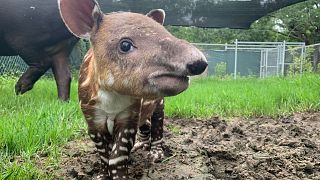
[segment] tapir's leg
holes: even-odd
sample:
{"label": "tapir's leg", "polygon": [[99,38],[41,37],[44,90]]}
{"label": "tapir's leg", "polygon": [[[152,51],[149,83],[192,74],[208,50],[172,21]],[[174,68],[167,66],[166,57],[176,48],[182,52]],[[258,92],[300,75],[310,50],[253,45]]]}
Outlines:
{"label": "tapir's leg", "polygon": [[[109,156],[111,151],[112,145],[112,137],[107,131],[106,127],[104,123],[105,122],[107,121],[107,117],[105,113],[101,110],[95,108],[91,106],[82,106],[82,110],[85,116],[88,126],[88,132],[89,136],[94,143],[97,151],[99,153],[100,157],[102,163],[105,168],[103,172],[101,172],[96,179],[107,179],[109,176],[108,168]],[[100,123],[95,123],[98,122],[103,122],[102,124]],[[100,114],[97,117],[96,114]]]}
{"label": "tapir's leg", "polygon": [[[130,152],[135,142],[135,137],[137,132],[139,113],[137,112],[136,111],[135,115],[128,117],[131,119],[118,119],[115,123],[113,139],[114,141],[109,161],[109,174],[111,175],[112,179],[128,179],[128,161]],[[123,115],[118,115],[121,116]]]}
{"label": "tapir's leg", "polygon": [[157,101],[157,106],[151,118],[151,149],[148,155],[152,162],[156,162],[162,160],[164,157],[163,148],[162,150],[163,140],[163,130],[164,110],[164,101],[165,100],[161,99]]}
{"label": "tapir's leg", "polygon": [[72,50],[75,44],[77,43],[78,39],[73,37],[60,42],[54,46],[46,49],[49,55],[50,53],[51,55],[53,60],[52,65],[52,69],[56,82],[58,92],[58,96],[61,100],[65,101],[69,100],[70,94],[71,75],[69,61],[69,57]]}
{"label": "tapir's leg", "polygon": [[144,124],[140,127],[139,128],[139,132],[138,134],[139,138],[139,142],[135,144],[132,150],[133,153],[135,151],[142,148],[144,150],[150,150],[150,145],[151,129],[151,124],[149,120],[147,120],[145,124]]}
{"label": "tapir's leg", "polygon": [[34,56],[33,54],[29,54],[25,53],[27,54],[22,54],[20,55],[29,66],[29,67],[25,73],[21,76],[16,84],[15,89],[15,91],[17,95],[22,94],[32,89],[35,83],[51,66],[52,59],[48,56],[44,54]]}
{"label": "tapir's leg", "polygon": [[53,57],[52,70],[56,81],[58,93],[58,97],[62,100],[65,101],[69,100],[70,93],[71,75],[69,64],[69,59],[68,54],[61,53],[54,56]]}

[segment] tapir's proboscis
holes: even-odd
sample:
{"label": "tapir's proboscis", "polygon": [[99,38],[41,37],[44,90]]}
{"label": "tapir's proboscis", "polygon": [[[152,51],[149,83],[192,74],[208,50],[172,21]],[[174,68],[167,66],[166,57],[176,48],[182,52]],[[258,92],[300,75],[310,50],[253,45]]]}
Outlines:
{"label": "tapir's proboscis", "polygon": [[[164,156],[162,148],[163,141],[164,97],[177,95],[185,90],[189,84],[189,76],[201,74],[207,67],[206,57],[195,47],[186,41],[175,38],[162,26],[166,15],[162,9],[151,10],[147,15],[125,12],[103,14],[95,0],[58,0],[61,16],[69,30],[76,36],[90,40],[92,47],[87,53],[80,69],[79,88],[79,98],[84,115],[88,125],[88,132],[98,151],[106,170],[99,177],[105,179],[128,179],[128,159],[131,151],[143,147],[149,150],[148,156],[152,162],[160,161]],[[137,132],[140,136],[142,141],[134,145]]]}

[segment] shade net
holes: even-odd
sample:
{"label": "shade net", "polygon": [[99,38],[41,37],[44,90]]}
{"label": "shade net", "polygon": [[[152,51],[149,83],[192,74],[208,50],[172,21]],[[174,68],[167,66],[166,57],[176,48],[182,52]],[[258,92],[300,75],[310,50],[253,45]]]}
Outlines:
{"label": "shade net", "polygon": [[147,13],[152,9],[156,9],[160,8],[166,10],[166,18],[165,25],[184,26],[209,27],[217,27],[238,28],[245,29],[250,27],[251,23],[267,14],[282,8],[306,0],[99,0],[102,10],[106,13],[120,11],[127,11],[143,13]]}

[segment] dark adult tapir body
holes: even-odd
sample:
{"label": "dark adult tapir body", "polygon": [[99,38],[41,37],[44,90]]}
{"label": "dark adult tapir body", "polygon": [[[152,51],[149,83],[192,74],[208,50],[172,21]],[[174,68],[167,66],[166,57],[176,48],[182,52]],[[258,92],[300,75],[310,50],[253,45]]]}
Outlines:
{"label": "dark adult tapir body", "polygon": [[52,68],[57,85],[59,98],[63,100],[68,100],[69,98],[71,77],[68,58],[72,49],[78,40],[79,39],[71,34],[65,26],[59,14],[58,4],[56,0],[0,0],[0,56],[9,56],[18,55],[29,65],[29,69],[21,76],[17,83],[15,88],[16,94],[22,94],[30,90],[38,79],[49,69]]}

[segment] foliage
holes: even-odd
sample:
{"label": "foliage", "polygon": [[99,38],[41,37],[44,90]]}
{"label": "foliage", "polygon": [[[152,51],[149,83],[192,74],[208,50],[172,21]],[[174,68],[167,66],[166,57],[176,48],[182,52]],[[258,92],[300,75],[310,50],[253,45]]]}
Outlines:
{"label": "foliage", "polygon": [[216,76],[220,78],[224,78],[226,76],[227,72],[227,66],[226,62],[220,62],[216,64],[214,70],[215,74],[214,72],[215,76]]}
{"label": "foliage", "polygon": [[210,29],[190,27],[176,27],[168,26],[167,29],[177,37],[193,42],[210,43],[232,43],[236,38],[240,41],[302,41],[307,43],[305,44],[312,44],[320,42],[320,9],[319,11],[320,4],[318,0],[308,0],[308,1],[290,6],[273,13],[258,20],[252,24],[250,30],[232,29]]}
{"label": "foliage", "polygon": [[311,48],[307,48],[305,54],[305,58],[301,56],[300,57],[300,53],[301,49],[299,49],[289,48],[288,53],[293,57],[293,61],[292,64],[289,65],[289,67],[288,72],[287,70],[288,75],[293,75],[303,73],[311,73],[313,68],[312,67],[311,55],[313,51],[313,49]]}
{"label": "foliage", "polygon": [[275,24],[278,28],[278,32],[282,34],[291,38],[296,41],[301,41],[306,42],[307,45],[316,43],[320,41],[320,4],[319,0],[308,0],[308,1],[291,6],[292,7],[285,8],[277,13],[274,13],[272,16]]}

